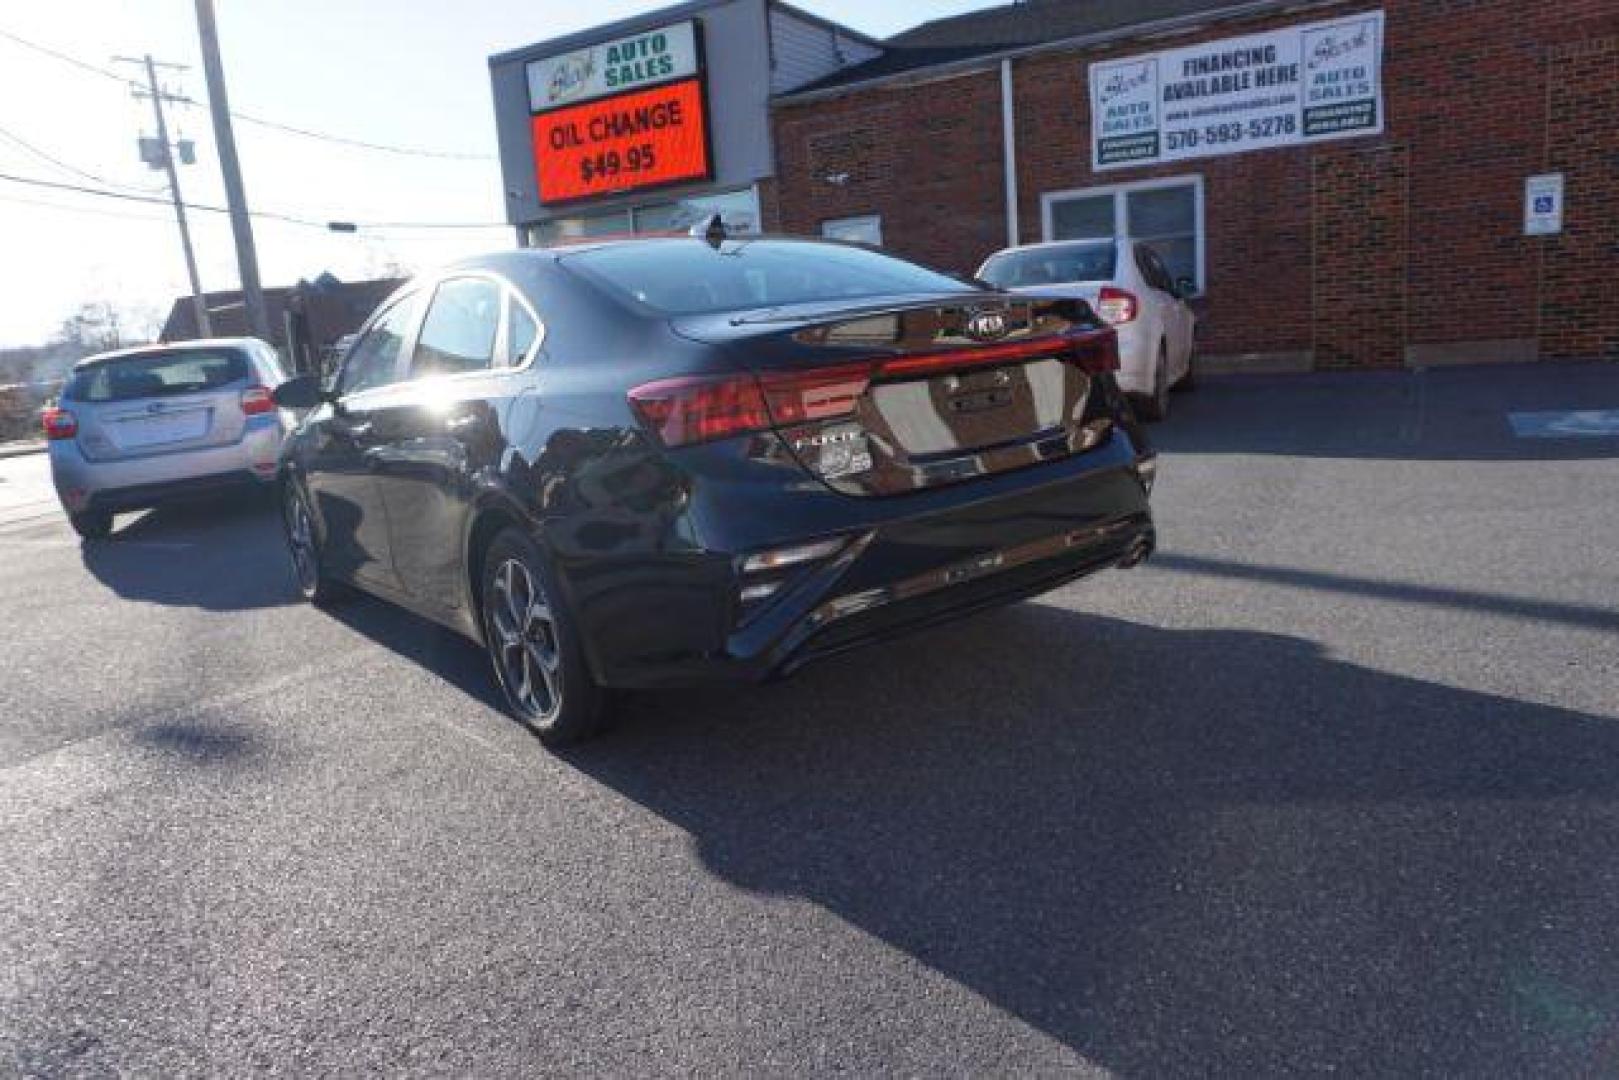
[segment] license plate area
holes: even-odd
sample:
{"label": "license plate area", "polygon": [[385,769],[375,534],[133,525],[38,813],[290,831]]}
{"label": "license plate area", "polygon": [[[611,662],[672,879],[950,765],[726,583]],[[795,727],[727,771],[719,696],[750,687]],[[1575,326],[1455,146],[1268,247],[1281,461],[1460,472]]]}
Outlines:
{"label": "license plate area", "polygon": [[176,412],[166,412],[122,418],[115,425],[115,439],[122,449],[143,449],[193,440],[205,435],[208,428],[208,409],[190,409]]}

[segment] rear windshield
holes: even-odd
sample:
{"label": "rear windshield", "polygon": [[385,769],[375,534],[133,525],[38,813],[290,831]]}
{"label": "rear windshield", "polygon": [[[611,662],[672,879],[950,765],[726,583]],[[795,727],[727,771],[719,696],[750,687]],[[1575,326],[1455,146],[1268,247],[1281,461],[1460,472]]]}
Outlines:
{"label": "rear windshield", "polygon": [[786,240],[749,240],[723,243],[718,250],[696,239],[617,245],[581,251],[563,257],[564,265],[581,271],[614,292],[667,315],[695,315],[809,303],[904,295],[971,292],[977,289],[954,278],[898,258],[860,247]]}
{"label": "rear windshield", "polygon": [[184,350],[170,353],[146,354],[106,361],[75,372],[64,389],[62,397],[83,402],[108,402],[207,391],[248,378],[249,368],[241,354],[233,351]]}
{"label": "rear windshield", "polygon": [[1043,285],[1112,280],[1116,269],[1116,246],[1110,241],[1025,249],[1004,252],[991,257],[979,272],[980,278],[1000,288],[1013,288]]}

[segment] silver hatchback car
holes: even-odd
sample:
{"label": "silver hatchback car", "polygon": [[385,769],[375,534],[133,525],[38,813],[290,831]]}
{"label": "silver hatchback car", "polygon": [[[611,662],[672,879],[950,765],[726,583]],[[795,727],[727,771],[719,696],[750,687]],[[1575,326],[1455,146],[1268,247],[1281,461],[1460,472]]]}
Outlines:
{"label": "silver hatchback car", "polygon": [[114,512],[142,509],[239,488],[270,487],[275,481],[279,446],[294,420],[277,407],[270,394],[286,377],[274,349],[256,338],[231,338],[139,347],[90,357],[76,364],[56,404],[42,414],[55,488],[74,528],[88,540],[110,536]]}

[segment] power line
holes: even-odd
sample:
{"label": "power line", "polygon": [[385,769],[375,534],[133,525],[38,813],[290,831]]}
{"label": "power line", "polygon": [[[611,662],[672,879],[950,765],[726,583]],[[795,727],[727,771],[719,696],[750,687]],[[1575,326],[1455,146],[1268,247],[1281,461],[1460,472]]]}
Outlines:
{"label": "power line", "polygon": [[132,221],[143,221],[161,225],[169,222],[167,218],[161,215],[154,216],[138,212],[126,212],[96,207],[76,206],[0,193],[0,202],[58,210],[66,213],[114,218]]}
{"label": "power line", "polygon": [[20,37],[4,29],[0,29],[0,36],[10,40],[19,45],[85,71],[99,75],[133,88],[140,88],[140,84],[108,69],[100,67],[58,51]]}
{"label": "power line", "polygon": [[[0,180],[41,187],[128,201],[168,206],[170,201],[163,197],[132,194],[1,172]],[[507,223],[481,222],[445,222],[399,221],[388,222],[352,221],[357,227],[372,229],[508,229]],[[274,211],[257,210],[250,212],[252,216],[326,231],[330,229],[331,221],[322,221]],[[189,202],[184,202],[185,208],[213,213],[229,213],[226,207]]]}
{"label": "power line", "polygon": [[[232,109],[230,115],[243,122],[305,138],[378,152],[449,160],[488,161],[497,160],[493,154],[441,150],[372,142],[295,126],[244,113]],[[120,83],[133,89],[142,89],[141,84],[115,72],[23,38],[0,28],[0,36],[19,45],[77,68]],[[179,102],[200,107],[208,107],[206,100],[177,95]]]}
{"label": "power line", "polygon": [[453,151],[442,151],[419,147],[409,147],[377,143],[319,132],[269,120],[232,110],[230,115],[243,122],[297,136],[374,151],[392,154],[450,160],[479,161],[496,161],[495,155]]}
{"label": "power line", "polygon": [[[167,206],[171,201],[163,197],[132,194],[43,179],[0,172],[0,180],[28,185],[135,202]],[[323,230],[327,228],[326,223],[269,211],[253,211],[253,216],[276,220]],[[227,208],[215,205],[185,202],[184,206],[188,209],[217,213],[228,213]]]}
{"label": "power line", "polygon": [[0,137],[39,158],[70,174],[83,178],[110,188],[115,188],[155,195],[161,193],[162,188],[148,188],[112,181],[96,174],[80,168],[52,155],[23,139],[7,129],[0,127]]}

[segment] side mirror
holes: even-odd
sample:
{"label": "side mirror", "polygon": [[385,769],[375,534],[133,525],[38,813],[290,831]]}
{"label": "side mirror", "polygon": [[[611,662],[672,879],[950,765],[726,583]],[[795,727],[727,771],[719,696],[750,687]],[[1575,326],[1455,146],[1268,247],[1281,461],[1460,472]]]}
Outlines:
{"label": "side mirror", "polygon": [[1196,285],[1192,278],[1188,277],[1183,277],[1176,280],[1176,293],[1179,298],[1184,299],[1188,299],[1196,295]]}
{"label": "side mirror", "polygon": [[282,383],[273,390],[272,397],[278,407],[288,409],[310,409],[320,404],[326,397],[319,380],[314,375],[299,375]]}

